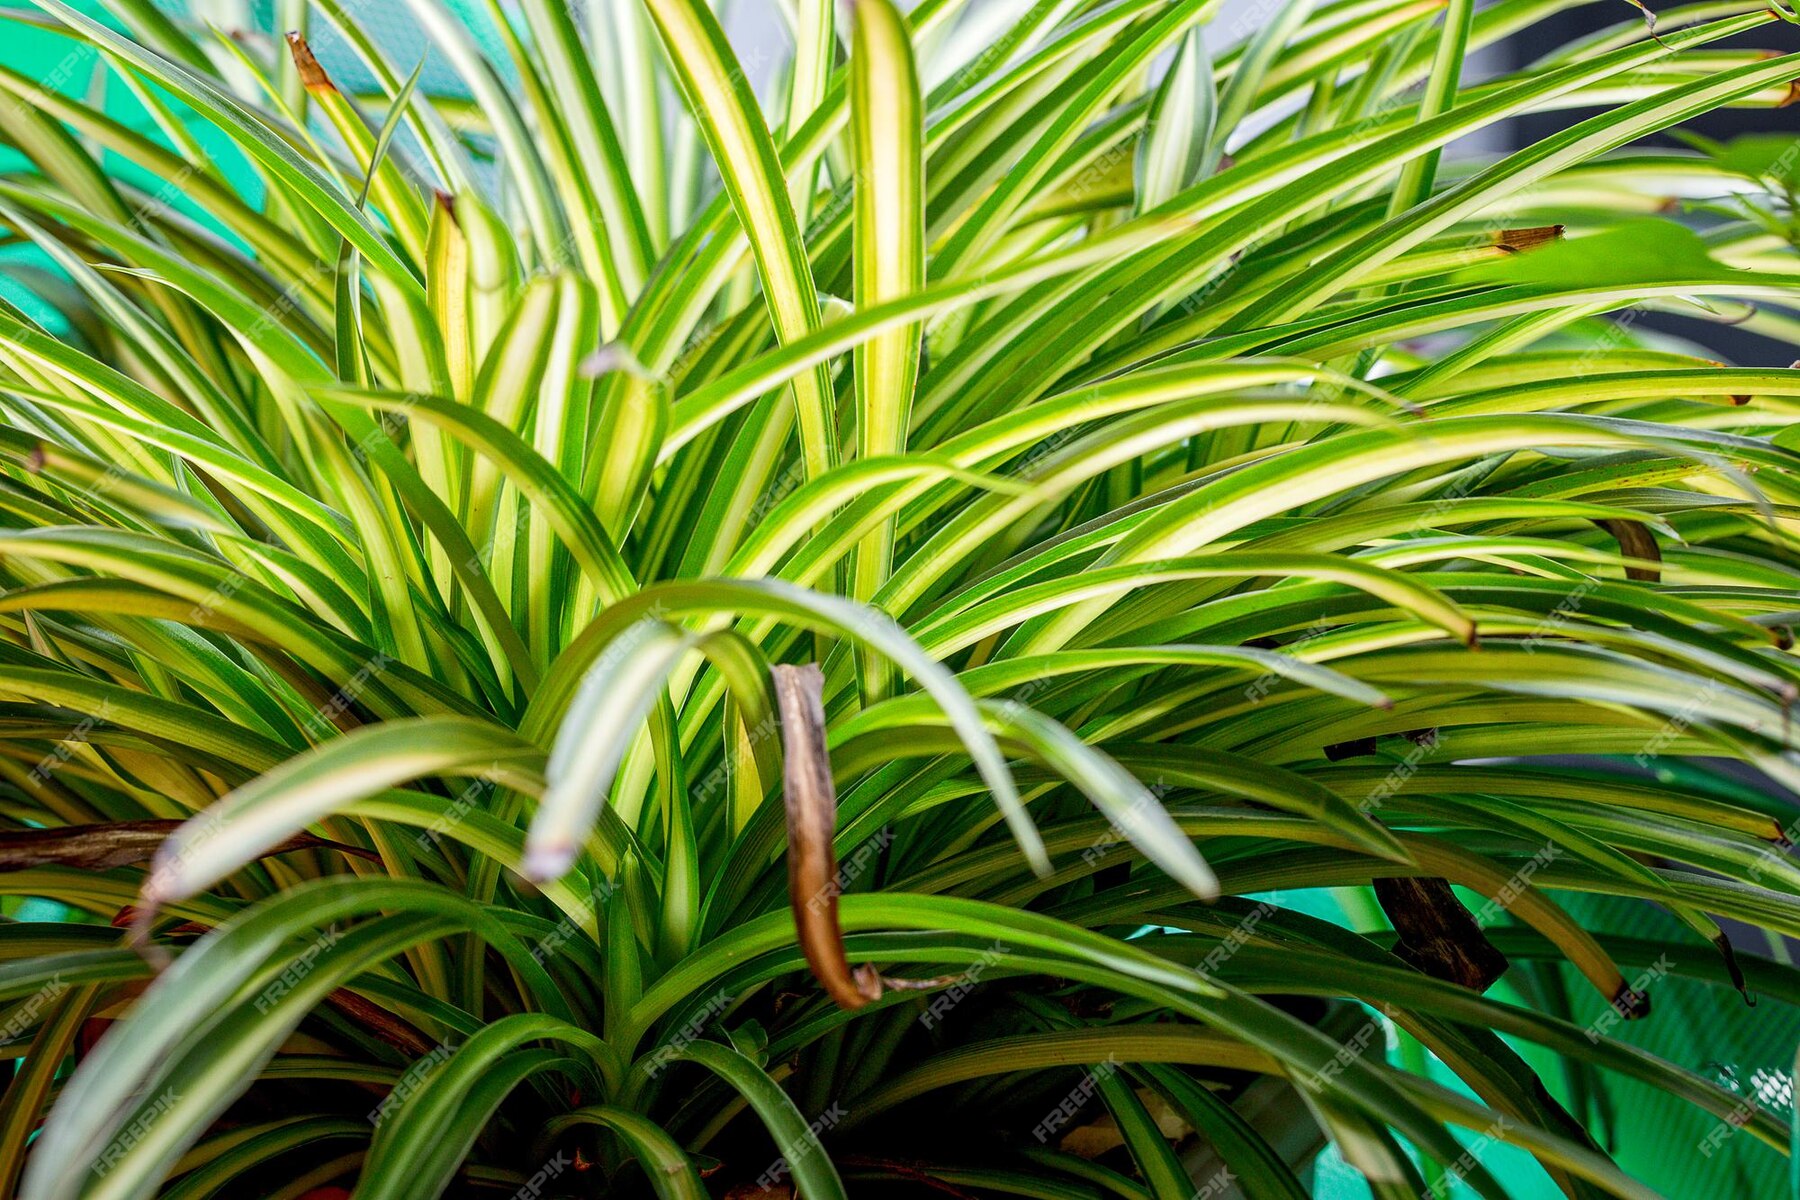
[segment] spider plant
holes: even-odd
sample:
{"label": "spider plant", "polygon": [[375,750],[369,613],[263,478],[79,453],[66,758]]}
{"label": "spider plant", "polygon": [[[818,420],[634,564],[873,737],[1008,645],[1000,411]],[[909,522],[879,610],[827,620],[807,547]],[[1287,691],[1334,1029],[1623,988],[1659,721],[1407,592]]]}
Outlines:
{"label": "spider plant", "polygon": [[[89,10],[43,0],[7,22],[56,48],[45,71],[0,70],[1,134],[19,156],[0,182],[16,302],[0,305],[0,890],[3,1017],[0,1194],[30,1197],[805,1196],[1304,1197],[1326,1143],[1382,1196],[1655,1196],[1607,1153],[1592,1099],[1612,1078],[1649,1086],[1707,1114],[1759,1187],[1784,1178],[1787,1125],[1701,1071],[1631,1044],[1660,987],[1718,988],[1719,1021],[1774,1020],[1800,989],[1779,948],[1800,926],[1782,789],[1800,786],[1789,623],[1800,608],[1800,371],[1730,366],[1639,321],[1653,311],[1800,334],[1792,145],[1641,145],[1720,106],[1781,106],[1800,75],[1789,14],[1757,0],[1705,0],[1475,80],[1464,59],[1569,6],[1556,0],[1274,0],[1222,15],[1220,0],[921,1],[784,4],[792,53],[736,51],[705,0],[493,1],[481,23],[405,0],[443,69],[392,60],[347,0],[277,3],[285,38],[194,26],[140,0]],[[1444,151],[1524,113],[1600,111],[1499,157]],[[1578,919],[1583,895],[1627,899],[1678,922],[1666,943]],[[1718,922],[1768,937],[1735,955]]]}

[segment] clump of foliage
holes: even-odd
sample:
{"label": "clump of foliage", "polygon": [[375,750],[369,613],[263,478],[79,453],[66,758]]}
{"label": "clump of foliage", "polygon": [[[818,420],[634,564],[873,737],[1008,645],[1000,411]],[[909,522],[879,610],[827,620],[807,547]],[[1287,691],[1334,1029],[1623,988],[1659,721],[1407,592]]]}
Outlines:
{"label": "clump of foliage", "polygon": [[[741,63],[704,0],[521,0],[476,32],[432,0],[405,4],[461,87],[390,61],[343,0],[279,3],[288,42],[187,26],[141,0],[114,0],[110,23],[44,0],[5,15],[68,52],[43,78],[0,70],[5,138],[27,165],[0,178],[0,224],[37,258],[34,308],[0,307],[0,891],[60,905],[59,919],[0,925],[10,1080],[0,1101],[0,1193],[31,1198],[755,1195],[1299,1196],[1324,1138],[1384,1196],[1502,1195],[1529,1176],[1577,1197],[1654,1195],[1607,1157],[1582,1098],[1611,1076],[1651,1085],[1780,1150],[1784,1123],[1695,1072],[1622,1041],[1664,974],[1800,998],[1788,967],[1729,951],[1718,920],[1800,936],[1783,807],[1691,760],[1730,757],[1796,787],[1797,371],[1727,366],[1637,321],[1660,309],[1794,339],[1800,302],[1791,151],[1770,143],[1644,151],[1638,142],[1719,107],[1788,101],[1800,55],[1717,47],[1752,30],[1791,46],[1783,11],[1723,0],[1638,19],[1479,83],[1464,58],[1564,7],[1553,0],[1290,0],[1219,20],[1219,0],[1036,0],[1001,20],[964,0],[794,0],[785,64]],[[1587,928],[1568,911],[1576,893],[1636,898],[1680,921],[1673,948]],[[1491,162],[1440,153],[1520,114],[1602,108]],[[1309,893],[1374,889],[1355,930],[1305,912]],[[142,124],[110,117],[88,74],[136,96]],[[1566,754],[1618,756],[1639,772],[1558,765]],[[1392,1065],[1380,1048],[1390,1021],[1414,1056]],[[1542,1081],[1521,1047],[1562,1060]]]}

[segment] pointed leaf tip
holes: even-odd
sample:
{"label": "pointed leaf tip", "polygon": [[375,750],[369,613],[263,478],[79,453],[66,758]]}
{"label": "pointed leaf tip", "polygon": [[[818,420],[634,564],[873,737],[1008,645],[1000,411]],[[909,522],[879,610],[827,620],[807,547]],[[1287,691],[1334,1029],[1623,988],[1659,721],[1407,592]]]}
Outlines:
{"label": "pointed leaf tip", "polygon": [[284,36],[303,86],[310,91],[336,91],[335,86],[316,58],[306,38],[297,30],[291,30]]}

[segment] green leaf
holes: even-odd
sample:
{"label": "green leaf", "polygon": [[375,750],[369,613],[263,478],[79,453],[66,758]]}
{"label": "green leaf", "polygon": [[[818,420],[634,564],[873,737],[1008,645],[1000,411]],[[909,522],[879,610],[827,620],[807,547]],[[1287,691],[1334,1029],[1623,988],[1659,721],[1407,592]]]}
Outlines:
{"label": "green leaf", "polygon": [[[818,297],[801,234],[773,143],[746,78],[709,7],[697,0],[646,0],[674,73],[713,156],[755,256],[772,325],[783,343],[816,331],[821,323]],[[836,427],[831,404],[832,388],[828,373],[821,367],[794,377],[792,389],[802,448],[809,476],[827,470],[838,458]]]}
{"label": "green leaf", "polygon": [[749,1059],[730,1047],[707,1041],[695,1041],[674,1051],[673,1058],[695,1063],[719,1076],[749,1104],[775,1141],[780,1156],[765,1173],[777,1180],[791,1179],[800,1196],[808,1200],[844,1200],[846,1194],[836,1170],[810,1124],[771,1077]]}
{"label": "green leaf", "polygon": [[[925,284],[925,185],[922,159],[923,115],[917,71],[905,22],[888,0],[859,0],[854,10],[851,90],[855,247],[854,304],[859,311],[918,292]],[[856,403],[857,457],[862,460],[904,453],[921,350],[922,323],[915,322],[882,331],[852,349],[852,365]],[[865,600],[879,590],[891,570],[895,526],[890,521],[863,540],[857,558],[853,595]],[[868,668],[864,685],[875,695],[883,688],[880,673]]]}
{"label": "green leaf", "polygon": [[1218,103],[1211,60],[1200,28],[1187,31],[1151,102],[1146,121],[1146,132],[1138,145],[1134,165],[1134,188],[1138,212],[1154,210],[1199,179],[1207,164],[1208,147],[1214,137]]}

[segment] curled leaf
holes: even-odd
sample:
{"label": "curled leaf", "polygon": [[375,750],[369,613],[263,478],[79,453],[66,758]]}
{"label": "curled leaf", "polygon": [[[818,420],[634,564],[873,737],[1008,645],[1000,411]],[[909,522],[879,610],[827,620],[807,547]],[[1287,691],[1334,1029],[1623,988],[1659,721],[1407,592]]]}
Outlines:
{"label": "curled leaf", "polygon": [[851,968],[846,955],[838,915],[839,887],[835,854],[836,797],[828,754],[822,697],[823,675],[816,663],[803,666],[775,665],[772,670],[784,752],[783,788],[789,838],[788,865],[790,901],[802,950],[811,970],[833,1000],[845,1009],[857,1009],[881,996],[882,982],[872,965]]}
{"label": "curled leaf", "polygon": [[1667,46],[1657,32],[1657,14],[1642,0],[1625,0],[1639,10],[1642,15],[1645,25],[1651,37],[1661,45]]}

